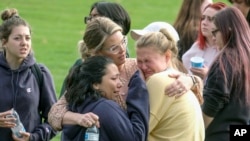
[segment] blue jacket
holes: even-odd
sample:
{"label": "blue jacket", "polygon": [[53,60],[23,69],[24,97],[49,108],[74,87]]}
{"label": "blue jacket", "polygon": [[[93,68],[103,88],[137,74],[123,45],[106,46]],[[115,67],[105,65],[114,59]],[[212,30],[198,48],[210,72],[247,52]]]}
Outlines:
{"label": "blue jacket", "polygon": [[[4,112],[13,108],[17,111],[24,126],[27,132],[31,133],[30,141],[42,141],[49,140],[49,138],[54,137],[56,133],[48,123],[47,120],[49,111],[51,107],[56,101],[56,97],[54,85],[53,80],[51,74],[47,68],[43,65],[38,64],[43,74],[43,82],[41,92],[40,94],[39,85],[35,77],[30,68],[35,62],[35,60],[32,54],[28,55],[21,65],[17,70],[11,70],[4,56],[3,52],[0,52],[0,112]],[[0,141],[12,141],[12,133],[10,128],[4,128],[0,127]]]}
{"label": "blue jacket", "polygon": [[[127,111],[122,110],[119,105],[113,101],[102,98],[96,101],[89,99],[85,100],[82,105],[76,108],[71,108],[72,111],[80,113],[93,112],[99,116],[100,125],[99,132],[100,136],[99,137],[99,141],[146,141],[148,132],[149,110],[149,97],[147,89],[144,81],[140,78],[138,70],[131,79],[129,85],[128,97],[126,101],[127,105]],[[62,135],[63,136],[62,141],[83,141],[86,129],[86,128],[76,125],[64,125]]]}

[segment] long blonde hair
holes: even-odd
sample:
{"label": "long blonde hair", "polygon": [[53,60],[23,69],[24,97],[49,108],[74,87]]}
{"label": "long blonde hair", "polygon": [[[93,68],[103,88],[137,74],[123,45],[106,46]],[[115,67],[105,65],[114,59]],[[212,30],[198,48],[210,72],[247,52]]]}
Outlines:
{"label": "long blonde hair", "polygon": [[83,40],[79,42],[79,50],[83,59],[85,59],[90,56],[94,53],[102,49],[102,47],[107,38],[113,34],[118,31],[121,31],[122,33],[122,28],[114,22],[108,18],[106,17],[95,17],[97,18],[93,18],[90,22],[88,22],[85,33],[84,32]]}

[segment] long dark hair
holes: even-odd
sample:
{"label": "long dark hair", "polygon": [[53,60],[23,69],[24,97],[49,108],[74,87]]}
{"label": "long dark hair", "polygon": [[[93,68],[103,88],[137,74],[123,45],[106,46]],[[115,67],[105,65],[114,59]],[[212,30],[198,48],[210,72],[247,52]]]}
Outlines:
{"label": "long dark hair", "polygon": [[87,97],[91,97],[95,99],[97,99],[101,97],[101,91],[98,91],[93,88],[93,84],[98,84],[102,82],[102,78],[106,73],[107,64],[108,65],[113,63],[113,61],[112,60],[106,57],[102,56],[94,56],[87,58],[83,63],[75,67],[73,67],[69,73],[66,78],[66,83],[65,87],[66,91],[65,95],[66,101],[70,104],[74,104],[78,105],[82,103]]}
{"label": "long dark hair", "polygon": [[190,48],[197,38],[198,35],[199,23],[201,15],[201,11],[200,10],[201,6],[204,1],[205,0],[183,0],[182,4],[177,17],[173,25],[173,26],[176,30],[178,33],[180,37],[180,40],[178,41],[179,55],[179,59],[181,60],[183,54]]}
{"label": "long dark hair", "polygon": [[[250,59],[250,30],[247,22],[243,14],[237,8],[233,7],[228,7],[218,12],[215,16],[214,23],[218,30],[220,31],[224,45],[223,49],[221,51],[216,60],[219,65],[219,69],[222,73],[224,77],[226,84],[229,88],[234,88],[231,90],[235,94],[239,95],[231,95],[241,101],[245,103],[250,103]],[[231,73],[226,73],[229,69]],[[241,98],[244,97],[244,99]]]}

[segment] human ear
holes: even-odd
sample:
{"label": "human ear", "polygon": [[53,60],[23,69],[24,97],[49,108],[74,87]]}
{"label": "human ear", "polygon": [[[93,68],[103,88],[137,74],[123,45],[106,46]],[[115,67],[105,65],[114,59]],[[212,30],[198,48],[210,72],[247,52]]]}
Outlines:
{"label": "human ear", "polygon": [[6,40],[4,39],[2,39],[1,42],[0,42],[2,47],[4,47],[4,44],[6,44]]}
{"label": "human ear", "polygon": [[95,90],[99,90],[99,84],[95,83],[94,85],[93,83],[93,87]]}
{"label": "human ear", "polygon": [[167,60],[171,59],[172,55],[172,53],[169,49],[165,52],[165,56]]}

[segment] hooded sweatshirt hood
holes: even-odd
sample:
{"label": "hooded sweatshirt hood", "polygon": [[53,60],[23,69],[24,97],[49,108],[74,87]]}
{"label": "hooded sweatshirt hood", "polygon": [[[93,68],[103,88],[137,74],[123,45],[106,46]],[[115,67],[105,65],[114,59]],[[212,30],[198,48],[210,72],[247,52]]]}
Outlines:
{"label": "hooded sweatshirt hood", "polygon": [[[35,59],[33,55],[33,53],[30,53],[23,61],[19,68],[16,70],[21,71],[28,68],[29,67],[30,67],[35,64]],[[6,71],[10,71],[11,70],[8,63],[7,62],[6,58],[3,51],[1,51],[0,54],[0,67],[2,67],[6,69]]]}

